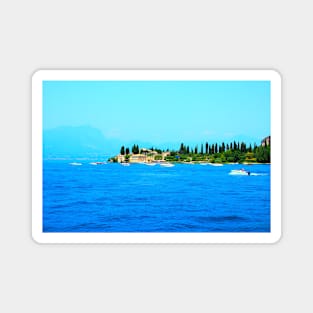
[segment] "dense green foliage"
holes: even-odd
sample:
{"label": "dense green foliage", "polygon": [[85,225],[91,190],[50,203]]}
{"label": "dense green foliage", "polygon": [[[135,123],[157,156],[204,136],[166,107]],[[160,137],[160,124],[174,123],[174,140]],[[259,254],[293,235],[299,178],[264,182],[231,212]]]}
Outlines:
{"label": "dense green foliage", "polygon": [[186,146],[182,143],[178,151],[171,151],[170,155],[165,158],[168,161],[188,161],[201,162],[205,161],[213,163],[270,163],[270,146],[264,145],[256,146],[255,144],[253,149],[250,143],[249,147],[243,142],[232,142],[225,145],[224,141],[220,146],[217,143],[209,145],[206,141],[205,145],[201,144],[200,153],[197,145],[193,149],[188,146]]}
{"label": "dense green foliage", "polygon": [[225,144],[224,142],[219,145],[217,143],[213,144],[206,143],[200,145],[200,152],[198,149],[198,145],[192,148],[181,143],[179,150],[170,152],[170,155],[165,157],[165,161],[176,162],[174,161],[187,162],[191,162],[189,161],[198,162],[225,163],[270,163],[270,146],[263,145],[257,146],[255,144],[253,149],[250,143],[249,147],[243,142],[240,143],[235,141],[230,143]]}
{"label": "dense green foliage", "polygon": [[137,145],[133,145],[132,149],[132,153],[134,154],[138,154],[139,152],[139,146]]}

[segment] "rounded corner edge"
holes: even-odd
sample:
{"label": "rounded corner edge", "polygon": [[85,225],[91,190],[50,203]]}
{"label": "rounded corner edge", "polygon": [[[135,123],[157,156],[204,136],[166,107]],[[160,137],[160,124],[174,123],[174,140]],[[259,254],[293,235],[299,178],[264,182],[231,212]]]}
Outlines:
{"label": "rounded corner edge", "polygon": [[44,243],[41,239],[41,236],[36,233],[32,232],[31,234],[31,238],[34,243],[40,245]]}
{"label": "rounded corner edge", "polygon": [[278,232],[274,234],[273,235],[272,239],[270,243],[273,244],[277,244],[281,241],[283,236],[282,237],[282,232]]}
{"label": "rounded corner edge", "polygon": [[271,69],[269,70],[271,74],[271,76],[272,78],[280,82],[281,84],[282,80],[282,74],[279,70],[275,69]]}
{"label": "rounded corner edge", "polygon": [[31,75],[31,79],[33,82],[37,80],[37,79],[41,79],[42,73],[43,75],[44,70],[40,69],[36,69]]}

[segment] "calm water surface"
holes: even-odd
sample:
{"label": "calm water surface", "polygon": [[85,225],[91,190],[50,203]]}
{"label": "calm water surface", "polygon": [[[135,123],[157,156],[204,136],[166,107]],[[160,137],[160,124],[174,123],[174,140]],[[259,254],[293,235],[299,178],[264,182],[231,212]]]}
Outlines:
{"label": "calm water surface", "polygon": [[149,166],[142,164],[133,164],[129,167],[125,167],[118,164],[92,165],[85,161],[80,161],[82,166],[71,166],[68,161],[44,161],[43,182],[43,232],[50,232],[270,232],[270,165],[262,165],[244,166],[253,174],[249,176],[240,176],[228,175],[232,169],[240,169],[243,165],[225,165],[220,167],[182,164],[177,164],[173,167]]}

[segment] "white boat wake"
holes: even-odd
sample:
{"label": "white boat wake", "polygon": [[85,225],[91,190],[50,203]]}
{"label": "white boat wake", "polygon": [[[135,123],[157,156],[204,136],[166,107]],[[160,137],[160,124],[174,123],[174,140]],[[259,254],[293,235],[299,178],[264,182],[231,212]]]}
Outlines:
{"label": "white boat wake", "polygon": [[174,167],[174,164],[170,163],[160,163],[160,166],[165,167]]}
{"label": "white boat wake", "polygon": [[231,172],[229,172],[229,175],[233,175],[250,176],[266,176],[269,174],[263,173],[252,173],[243,169],[239,170],[231,170]]}
{"label": "white boat wake", "polygon": [[230,170],[232,171],[228,174],[231,175],[238,175],[249,176],[250,174],[250,172],[243,170]]}

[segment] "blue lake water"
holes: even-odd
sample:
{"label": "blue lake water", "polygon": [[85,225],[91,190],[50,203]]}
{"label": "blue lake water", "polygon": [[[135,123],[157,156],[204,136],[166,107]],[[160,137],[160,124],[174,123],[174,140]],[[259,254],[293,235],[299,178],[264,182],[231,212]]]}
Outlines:
{"label": "blue lake water", "polygon": [[68,161],[43,161],[43,232],[50,232],[270,232],[270,165],[253,165],[244,167],[251,172],[251,176],[228,175],[232,169],[239,169],[244,166],[238,164],[221,166],[177,164],[173,167],[149,166],[142,164],[133,164],[127,167],[118,164],[92,165],[87,161],[80,161],[82,166],[71,166]]}

